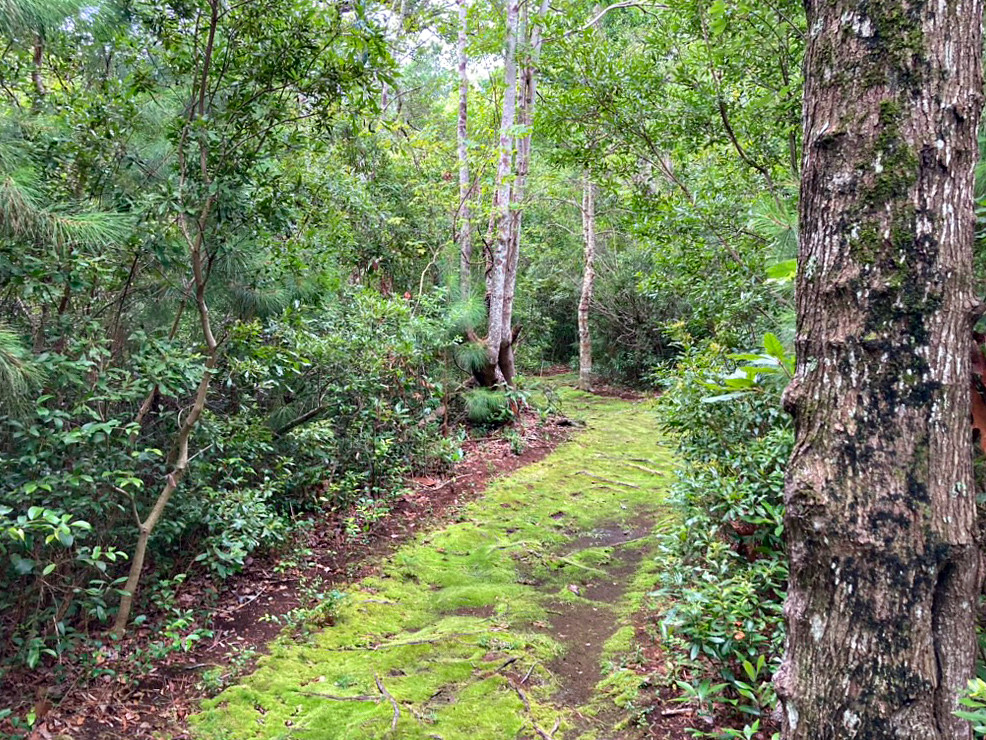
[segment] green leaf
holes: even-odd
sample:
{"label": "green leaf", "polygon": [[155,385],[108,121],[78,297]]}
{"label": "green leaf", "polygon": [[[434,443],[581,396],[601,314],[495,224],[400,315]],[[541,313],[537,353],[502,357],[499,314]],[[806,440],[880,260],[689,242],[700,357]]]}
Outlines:
{"label": "green leaf", "polygon": [[26,575],[32,572],[36,564],[35,561],[22,557],[15,553],[10,553],[10,559],[15,571],[19,575]]}
{"label": "green leaf", "polygon": [[66,528],[59,528],[56,534],[59,541],[64,547],[71,547],[74,542],[74,537],[70,531]]}
{"label": "green leaf", "polygon": [[736,399],[745,397],[747,394],[743,392],[733,392],[729,393],[710,397],[705,397],[701,399],[703,403],[715,403],[734,400]]}
{"label": "green leaf", "polygon": [[797,259],[790,259],[778,263],[770,267],[765,271],[769,280],[777,282],[789,282],[795,279],[797,271]]}
{"label": "green leaf", "polygon": [[773,333],[767,332],[764,337],[764,347],[768,355],[778,360],[778,362],[784,362],[786,355],[783,345],[777,337]]}

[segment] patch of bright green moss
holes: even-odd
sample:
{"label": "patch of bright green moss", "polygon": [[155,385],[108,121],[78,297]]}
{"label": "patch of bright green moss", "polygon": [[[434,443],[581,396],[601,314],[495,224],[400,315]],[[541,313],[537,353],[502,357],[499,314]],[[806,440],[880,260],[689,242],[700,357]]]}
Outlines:
{"label": "patch of bright green moss", "polygon": [[[557,740],[572,736],[571,708],[552,704],[556,685],[538,669],[539,681],[524,685],[526,707],[514,682],[537,664],[544,666],[564,650],[564,646],[534,626],[547,620],[546,604],[559,599],[581,599],[565,586],[594,579],[613,558],[613,548],[589,546],[571,554],[565,544],[603,524],[623,526],[662,514],[665,485],[671,469],[671,453],[660,441],[652,404],[601,398],[562,389],[566,413],[583,418],[587,428],[542,461],[496,481],[481,498],[464,508],[459,522],[418,537],[382,562],[379,574],[347,588],[334,625],[299,643],[286,636],[279,638],[253,674],[204,704],[190,725],[198,738],[240,740],[295,737],[323,740],[441,737],[445,740],[506,740],[534,736],[533,724],[550,729],[558,723]],[[613,653],[629,646],[624,626],[611,640]],[[378,681],[399,705],[400,716],[392,732],[393,705],[379,690]]]}

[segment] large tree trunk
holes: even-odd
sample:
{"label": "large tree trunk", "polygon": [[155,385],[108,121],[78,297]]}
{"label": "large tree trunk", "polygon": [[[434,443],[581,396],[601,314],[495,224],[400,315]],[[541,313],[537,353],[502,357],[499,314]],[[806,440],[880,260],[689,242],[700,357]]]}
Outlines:
{"label": "large tree trunk", "polygon": [[796,422],[796,443],[786,481],[786,524],[790,556],[786,656],[774,680],[783,708],[783,737],[787,740],[836,738],[958,740],[972,737],[969,725],[953,716],[957,694],[973,672],[980,563],[975,541],[976,522],[969,401],[970,312],[972,308],[973,178],[981,103],[981,1],[887,3],[809,0],[799,248],[797,373],[784,399]]}
{"label": "large tree trunk", "polygon": [[457,43],[459,82],[458,136],[459,184],[459,206],[457,214],[458,242],[460,261],[460,295],[464,301],[470,296],[472,249],[471,216],[469,201],[471,189],[468,160],[467,135],[469,83],[467,73],[467,29],[468,11],[467,0],[458,0],[459,24]]}
{"label": "large tree trunk", "polygon": [[579,363],[579,387],[583,390],[591,390],[592,357],[592,347],[589,322],[589,311],[593,293],[595,273],[594,269],[596,249],[595,208],[595,186],[588,172],[584,175],[582,210],[584,249],[584,268],[581,294],[578,309]]}

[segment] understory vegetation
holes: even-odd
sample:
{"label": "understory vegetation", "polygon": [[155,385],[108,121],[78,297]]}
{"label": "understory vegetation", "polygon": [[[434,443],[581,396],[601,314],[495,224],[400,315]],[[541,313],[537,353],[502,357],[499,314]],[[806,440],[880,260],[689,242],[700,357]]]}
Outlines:
{"label": "understory vegetation", "polygon": [[[531,376],[559,365],[575,368],[588,341],[593,382],[666,389],[660,417],[678,445],[681,468],[674,491],[684,525],[668,535],[661,557],[678,576],[659,584],[664,644],[682,657],[674,676],[686,687],[727,683],[713,693],[739,712],[766,712],[771,700],[764,683],[777,658],[777,600],[783,590],[778,487],[789,436],[773,390],[757,386],[739,400],[705,404],[709,384],[736,364],[727,354],[759,345],[765,331],[780,331],[790,298],[767,271],[792,256],[801,6],[762,15],[752,6],[678,1],[657,16],[619,7],[587,27],[594,5],[576,1],[557,8],[474,3],[462,14],[466,76],[457,75],[450,55],[459,30],[454,11],[436,3],[242,3],[50,2],[20,0],[4,10],[0,134],[0,622],[0,680],[25,683],[35,671],[53,685],[78,685],[110,675],[126,683],[171,652],[188,650],[210,634],[209,607],[257,557],[290,552],[300,535],[332,519],[357,539],[386,516],[414,476],[447,474],[468,437],[502,433],[518,455],[524,444],[511,425],[530,400]],[[0,707],[5,730],[24,733],[40,718],[31,700]],[[491,301],[502,301],[508,320],[500,357],[491,361]],[[134,641],[130,663],[108,661],[114,638]],[[582,276],[592,239],[592,281]]]}
{"label": "understory vegetation", "polygon": [[[558,682],[544,666],[565,652],[547,630],[546,594],[564,604],[593,601],[578,591],[618,559],[612,546],[585,546],[569,558],[557,548],[614,521],[631,528],[627,506],[649,522],[631,552],[647,561],[614,612],[620,630],[600,653],[605,669],[599,688],[624,714],[620,727],[646,731],[660,702],[677,702],[692,737],[767,739],[778,729],[772,677],[781,660],[786,579],[783,485],[795,433],[780,398],[794,371],[794,297],[805,14],[796,0],[672,0],[599,6],[590,0],[385,0],[9,0],[0,7],[0,696],[0,735],[29,738],[52,705],[96,682],[136,685],[168,657],[211,637],[215,605],[255,562],[284,563],[297,556],[305,535],[326,527],[362,544],[420,480],[448,481],[475,440],[502,439],[512,455],[523,455],[525,427],[564,414],[596,420],[600,409],[626,415],[626,429],[591,429],[559,454],[565,477],[503,482],[431,540],[414,541],[370,580],[336,590],[314,577],[301,588],[308,606],[271,619],[289,627],[251,679],[215,666],[201,675],[208,708],[193,724],[212,737],[280,736],[258,716],[290,722],[297,705],[311,729],[371,727],[384,734],[391,719],[383,681],[404,691],[425,724],[400,720],[410,737],[443,720],[452,739],[495,724],[506,710],[528,717],[511,730],[575,732],[577,714],[550,705]],[[430,693],[472,677],[475,663],[484,675],[467,687],[482,716],[465,716]],[[369,631],[400,649],[339,659],[332,673],[304,657],[367,648]],[[511,658],[543,674],[531,700],[496,667]],[[978,283],[986,273],[986,169],[979,167]],[[986,667],[965,706],[986,736]],[[358,694],[329,705],[302,692],[302,679]],[[580,393],[540,379],[578,370]],[[628,467],[590,453],[602,436]],[[551,486],[551,498],[525,500],[533,484]],[[601,400],[613,391],[656,402]],[[411,659],[428,665],[419,676],[402,673]],[[389,606],[407,604],[400,622]]]}

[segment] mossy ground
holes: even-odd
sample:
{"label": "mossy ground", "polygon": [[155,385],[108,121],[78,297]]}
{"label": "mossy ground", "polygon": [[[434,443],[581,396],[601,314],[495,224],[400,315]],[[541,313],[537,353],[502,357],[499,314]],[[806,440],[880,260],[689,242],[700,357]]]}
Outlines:
{"label": "mossy ground", "polygon": [[[612,668],[631,647],[633,634],[626,618],[653,583],[652,524],[664,516],[664,490],[670,471],[670,452],[661,444],[652,404],[563,392],[566,413],[587,423],[585,429],[542,461],[495,482],[480,499],[465,507],[455,523],[417,538],[382,563],[379,574],[348,587],[332,625],[304,638],[282,635],[252,675],[203,704],[202,712],[190,721],[198,738],[239,740],[289,737],[349,740],[364,738],[440,738],[444,740],[493,740],[538,737],[536,725],[559,739],[595,734],[579,717],[599,709],[598,699],[580,709],[557,701],[560,680],[548,667],[581,644],[579,634],[553,635],[549,627],[555,606],[581,603],[611,615],[601,661]],[[591,585],[634,547],[641,567],[628,575],[617,604],[591,601]],[[646,521],[643,535],[615,546],[593,536],[610,528],[638,529]],[[393,703],[381,694],[380,685],[394,698],[401,712],[395,728]],[[614,668],[599,688],[612,695],[615,672]]]}

